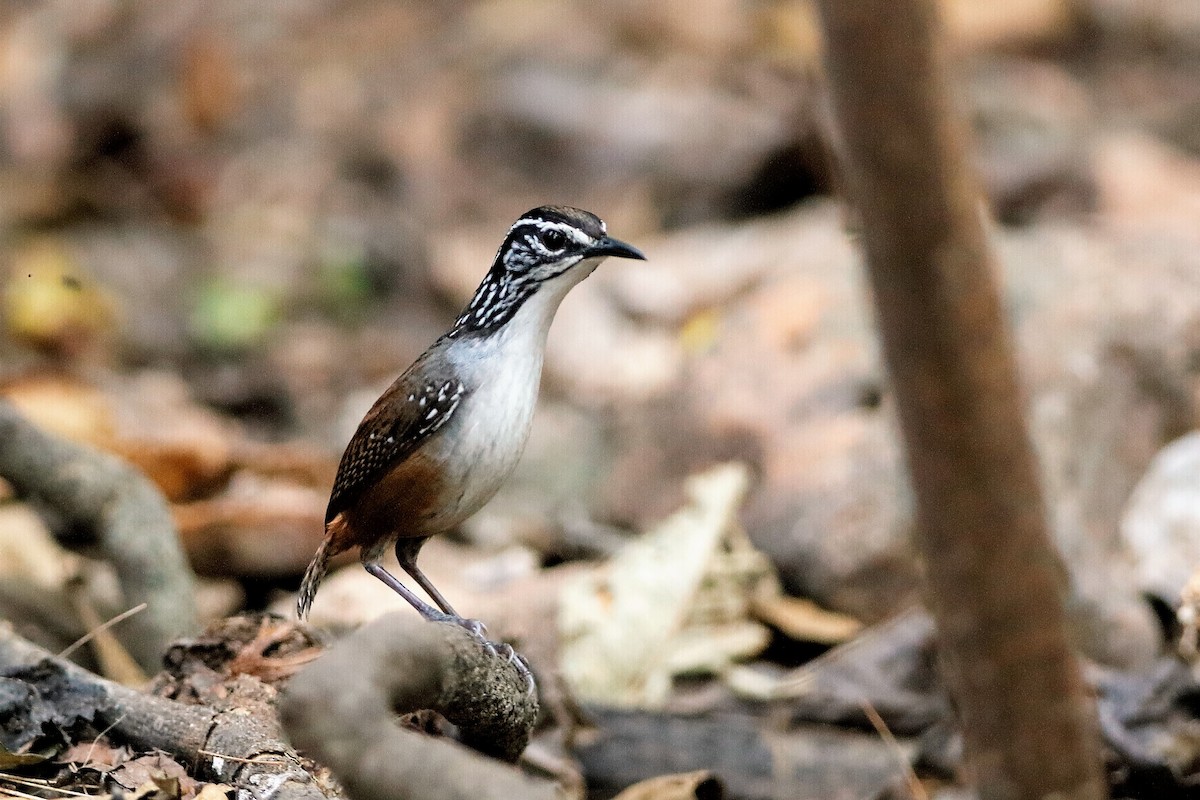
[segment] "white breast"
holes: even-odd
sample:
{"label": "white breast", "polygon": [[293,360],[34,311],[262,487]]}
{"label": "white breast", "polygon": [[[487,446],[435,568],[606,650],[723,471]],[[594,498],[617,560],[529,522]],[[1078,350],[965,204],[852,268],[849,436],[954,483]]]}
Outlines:
{"label": "white breast", "polygon": [[454,487],[441,512],[430,521],[432,525],[446,529],[461,523],[488,502],[516,467],[527,440],[538,395],[546,338],[556,310],[568,291],[594,270],[602,259],[588,259],[542,284],[502,329],[487,337],[462,339],[446,354],[459,378],[466,385],[467,395],[438,438],[442,463],[447,464],[447,486]]}
{"label": "white breast", "polygon": [[[505,368],[479,381],[464,403],[461,416],[457,414],[442,439],[446,464],[451,466],[448,485],[458,487],[461,496],[451,499],[447,509],[454,519],[444,522],[454,526],[471,515],[488,502],[514,469],[523,451],[531,425],[539,387],[542,361],[540,348],[536,355],[504,359]],[[469,386],[476,381],[470,376],[463,379]]]}
{"label": "white breast", "polygon": [[522,306],[503,329],[486,338],[462,340],[448,355],[469,392],[440,438],[449,486],[458,487],[459,497],[451,497],[433,524],[447,528],[459,524],[487,503],[513,471],[523,451],[529,432],[539,390],[546,337],[556,309],[568,290],[591,270],[587,265],[577,274],[549,281]]}

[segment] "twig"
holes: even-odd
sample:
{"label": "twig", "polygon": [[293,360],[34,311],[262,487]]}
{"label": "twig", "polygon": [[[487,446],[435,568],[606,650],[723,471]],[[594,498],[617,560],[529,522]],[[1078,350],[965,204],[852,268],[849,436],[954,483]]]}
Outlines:
{"label": "twig", "polygon": [[406,614],[390,614],[364,627],[294,677],[280,702],[280,715],[292,743],[330,768],[354,800],[453,799],[483,800],[517,798],[539,800],[559,797],[555,785],[527,777],[513,768],[450,742],[397,728],[391,714],[436,709],[459,728],[463,741],[477,750],[515,760],[528,741],[537,713],[537,702],[513,666],[503,656],[487,651],[462,627],[446,623],[428,623]]}
{"label": "twig", "polygon": [[7,787],[0,786],[0,794],[7,796],[21,798],[24,800],[45,800],[36,795],[25,793],[18,790]]}
{"label": "twig", "polygon": [[904,753],[894,735],[878,712],[870,701],[864,698],[859,705],[877,733],[894,755],[898,764],[903,772],[911,797],[915,800],[928,800],[928,794],[913,770],[909,759]]}
{"label": "twig", "polygon": [[105,622],[91,629],[85,634],[57,654],[58,658],[67,658],[78,649],[92,640],[95,636],[130,617],[146,609],[147,604],[143,602],[111,618]]}
{"label": "twig", "polygon": [[[124,714],[110,723],[107,727],[100,731],[90,744],[82,765],[86,766],[91,763],[92,756],[99,741],[115,728],[125,719]],[[65,657],[60,654],[59,658]]]}
{"label": "twig", "polygon": [[86,793],[67,789],[53,785],[50,781],[42,779],[33,779],[20,776],[8,772],[0,773],[0,780],[21,785],[37,788],[44,791],[56,792],[65,796],[86,797],[91,797]]}
{"label": "twig", "polygon": [[116,569],[125,600],[131,605],[146,604],[146,612],[135,617],[126,628],[124,640],[131,654],[146,671],[155,672],[168,643],[176,636],[192,631],[197,626],[193,592],[193,577],[180,548],[168,506],[160,493],[146,477],[118,458],[47,434],[28,422],[11,404],[0,399],[0,476],[10,483],[19,496],[36,500],[39,510],[55,518],[51,528],[62,545],[108,560]]}

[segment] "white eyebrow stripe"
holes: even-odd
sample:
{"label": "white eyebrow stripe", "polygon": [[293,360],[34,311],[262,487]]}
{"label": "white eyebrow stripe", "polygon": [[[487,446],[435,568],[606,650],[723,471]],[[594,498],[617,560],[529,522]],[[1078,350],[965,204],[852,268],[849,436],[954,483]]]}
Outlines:
{"label": "white eyebrow stripe", "polygon": [[[574,241],[581,244],[589,244],[594,240],[577,227],[571,224],[537,218],[528,218],[521,224],[531,224],[537,228],[539,232],[544,233],[550,230],[558,230]],[[526,236],[527,242],[530,237]]]}

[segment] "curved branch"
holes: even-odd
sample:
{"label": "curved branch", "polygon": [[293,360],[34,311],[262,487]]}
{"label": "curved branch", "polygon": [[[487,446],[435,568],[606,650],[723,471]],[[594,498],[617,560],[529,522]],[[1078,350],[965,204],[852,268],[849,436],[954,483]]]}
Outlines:
{"label": "curved branch", "polygon": [[137,470],[112,455],[47,434],[25,419],[11,404],[0,399],[0,475],[11,484],[18,495],[35,499],[43,508],[60,517],[63,524],[51,526],[61,545],[103,558],[114,566],[129,607],[145,602],[148,608],[122,625],[122,640],[140,665],[151,673],[158,670],[163,652],[174,637],[192,631],[197,625],[193,594],[193,577],[180,548],[168,506],[157,488]]}
{"label": "curved branch", "polygon": [[359,630],[293,678],[279,704],[283,725],[294,745],[331,768],[354,800],[375,800],[465,798],[484,800],[491,798],[557,798],[560,793],[553,784],[529,778],[512,768],[451,742],[404,730],[395,725],[391,714],[427,709],[437,710],[458,727],[464,742],[479,751],[515,761],[528,742],[537,714],[538,703],[508,659],[487,650],[462,627],[447,623],[429,623],[405,614],[388,614]]}

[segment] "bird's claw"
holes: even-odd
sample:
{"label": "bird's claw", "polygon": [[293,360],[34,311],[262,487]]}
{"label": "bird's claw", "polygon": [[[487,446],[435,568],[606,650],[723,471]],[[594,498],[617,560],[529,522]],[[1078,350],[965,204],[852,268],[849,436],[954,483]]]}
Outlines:
{"label": "bird's claw", "polygon": [[507,660],[516,670],[519,676],[526,681],[528,695],[536,695],[537,686],[531,669],[525,658],[507,643],[500,643],[494,646],[494,654]]}
{"label": "bird's claw", "polygon": [[445,621],[453,622],[463,628],[479,641],[484,650],[490,655],[503,658],[513,665],[520,677],[524,679],[527,687],[527,693],[531,696],[536,695],[537,685],[531,669],[526,659],[508,644],[502,642],[498,643],[490,641],[486,636],[487,628],[481,621],[463,618],[449,618]]}
{"label": "bird's claw", "polygon": [[487,629],[483,622],[478,620],[462,618],[458,618],[454,621],[465,629],[475,637],[487,643],[486,635]]}
{"label": "bird's claw", "polygon": [[514,650],[509,646],[505,645],[508,649],[508,660],[515,668],[519,676],[523,677],[526,683],[527,696],[536,697],[537,693],[537,684],[531,669],[525,658]]}

